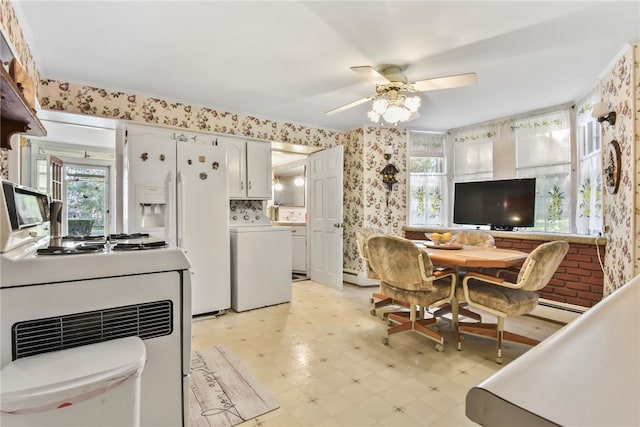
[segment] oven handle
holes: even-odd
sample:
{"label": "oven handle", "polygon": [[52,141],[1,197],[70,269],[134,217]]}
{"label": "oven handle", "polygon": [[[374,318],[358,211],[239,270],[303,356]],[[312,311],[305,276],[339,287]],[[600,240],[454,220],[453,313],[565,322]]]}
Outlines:
{"label": "oven handle", "polygon": [[177,200],[179,208],[179,215],[177,220],[178,226],[178,234],[177,238],[178,242],[178,247],[182,248],[186,254],[185,245],[185,240],[184,227],[186,211],[184,202],[185,196],[185,187],[184,182],[181,171],[178,171],[177,173],[178,195]]}

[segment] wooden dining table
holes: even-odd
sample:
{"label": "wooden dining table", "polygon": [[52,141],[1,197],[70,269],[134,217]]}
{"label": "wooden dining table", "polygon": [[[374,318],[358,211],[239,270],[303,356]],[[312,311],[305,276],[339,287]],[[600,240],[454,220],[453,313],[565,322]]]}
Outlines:
{"label": "wooden dining table", "polygon": [[435,245],[427,241],[413,241],[417,246],[426,250],[433,264],[437,266],[448,267],[457,269],[478,268],[507,268],[517,266],[523,263],[529,254],[518,250],[497,248],[487,248],[471,246],[457,246],[449,247],[442,245]]}
{"label": "wooden dining table", "polygon": [[[517,250],[497,248],[490,248],[471,246],[437,245],[430,241],[413,240],[414,244],[427,252],[433,265],[437,267],[453,268],[456,272],[459,285],[462,279],[462,272],[466,271],[470,268],[489,268],[504,269],[521,265],[530,254]],[[456,308],[458,313],[462,316],[480,321],[482,317],[478,313],[468,310],[463,305]],[[452,310],[451,304],[445,304],[434,315],[444,315]]]}

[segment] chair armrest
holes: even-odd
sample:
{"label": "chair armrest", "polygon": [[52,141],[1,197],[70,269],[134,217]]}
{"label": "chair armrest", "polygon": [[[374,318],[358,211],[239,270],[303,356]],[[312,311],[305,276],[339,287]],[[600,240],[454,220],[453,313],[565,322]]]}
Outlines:
{"label": "chair armrest", "polygon": [[501,285],[506,282],[504,278],[494,276],[479,272],[468,272],[463,279],[463,284],[467,283],[469,279],[473,279],[494,284]]}
{"label": "chair armrest", "polygon": [[439,279],[445,277],[449,275],[456,275],[456,271],[452,269],[443,269],[441,270],[434,270],[432,275],[436,278],[434,279]]}
{"label": "chair armrest", "polygon": [[505,273],[509,275],[513,275],[516,279],[519,273],[520,273],[520,269],[518,268],[506,268],[504,269],[500,269],[496,272],[496,276],[501,277],[501,274]]}

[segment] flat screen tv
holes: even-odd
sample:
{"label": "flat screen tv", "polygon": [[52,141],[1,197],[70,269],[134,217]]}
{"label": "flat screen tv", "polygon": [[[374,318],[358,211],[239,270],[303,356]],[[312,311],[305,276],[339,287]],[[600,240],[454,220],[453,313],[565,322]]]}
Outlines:
{"label": "flat screen tv", "polygon": [[458,224],[489,225],[492,230],[502,230],[509,231],[516,227],[534,227],[535,205],[535,178],[527,178],[525,179],[516,179],[455,183],[453,222]]}

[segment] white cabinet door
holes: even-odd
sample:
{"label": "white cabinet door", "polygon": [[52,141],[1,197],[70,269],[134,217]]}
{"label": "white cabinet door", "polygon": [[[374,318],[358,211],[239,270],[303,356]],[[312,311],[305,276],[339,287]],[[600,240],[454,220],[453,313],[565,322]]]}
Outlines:
{"label": "white cabinet door", "polygon": [[217,145],[226,149],[227,155],[228,180],[229,186],[229,197],[232,199],[242,199],[246,198],[246,145],[245,141],[234,138],[222,137],[217,137]]}
{"label": "white cabinet door", "polygon": [[229,199],[271,199],[272,195],[271,186],[271,144],[267,142],[253,141],[246,141],[238,138],[228,137],[217,137],[217,145],[226,149],[229,183]]}
{"label": "white cabinet door", "polygon": [[247,198],[252,199],[271,199],[272,195],[271,182],[271,144],[266,142],[254,141],[246,141],[247,186]]}
{"label": "white cabinet door", "polygon": [[292,271],[306,273],[307,263],[306,233],[306,226],[291,226],[292,238],[291,240],[292,244]]}

